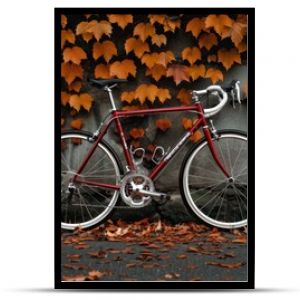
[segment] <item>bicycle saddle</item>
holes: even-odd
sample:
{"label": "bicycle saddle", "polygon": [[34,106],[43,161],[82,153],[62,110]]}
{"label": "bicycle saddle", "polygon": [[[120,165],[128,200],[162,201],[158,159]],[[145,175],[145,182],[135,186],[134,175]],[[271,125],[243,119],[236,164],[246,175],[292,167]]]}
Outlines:
{"label": "bicycle saddle", "polygon": [[89,79],[89,81],[95,84],[97,84],[101,86],[102,87],[103,87],[115,84],[127,82],[127,80],[125,79],[102,79],[104,80]]}

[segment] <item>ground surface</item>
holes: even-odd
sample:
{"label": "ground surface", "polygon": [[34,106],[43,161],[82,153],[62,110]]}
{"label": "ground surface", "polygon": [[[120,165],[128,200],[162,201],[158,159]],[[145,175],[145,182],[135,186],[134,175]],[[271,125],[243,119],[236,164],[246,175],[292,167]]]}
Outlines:
{"label": "ground surface", "polygon": [[247,281],[247,236],[243,231],[237,230],[230,232],[216,229],[193,223],[187,223],[175,225],[165,224],[161,222],[150,223],[148,219],[130,224],[126,224],[121,222],[117,224],[112,222],[89,231],[78,231],[74,233],[62,232],[61,272],[63,281],[82,281],[87,280],[110,281],[165,281],[169,280],[190,281]]}

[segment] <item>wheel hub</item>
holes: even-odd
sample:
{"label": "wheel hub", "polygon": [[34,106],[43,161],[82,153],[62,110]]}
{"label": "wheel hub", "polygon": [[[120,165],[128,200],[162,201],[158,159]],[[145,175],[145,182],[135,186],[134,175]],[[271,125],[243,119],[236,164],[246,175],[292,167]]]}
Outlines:
{"label": "wheel hub", "polygon": [[147,205],[151,202],[151,196],[147,195],[143,195],[140,191],[143,190],[151,192],[155,191],[154,190],[154,185],[151,179],[144,175],[136,173],[132,173],[127,175],[123,178],[120,190],[121,195],[124,202],[128,205],[132,207],[138,208],[143,207]]}

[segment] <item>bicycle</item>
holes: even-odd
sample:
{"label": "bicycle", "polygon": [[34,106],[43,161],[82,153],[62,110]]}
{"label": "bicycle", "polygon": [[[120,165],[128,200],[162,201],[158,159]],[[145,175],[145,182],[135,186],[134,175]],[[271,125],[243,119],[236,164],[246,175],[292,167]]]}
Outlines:
{"label": "bicycle", "polygon": [[[238,228],[247,225],[247,185],[248,177],[247,134],[236,130],[223,130],[217,131],[210,119],[210,126],[208,119],[220,112],[228,101],[227,93],[231,93],[233,103],[240,100],[240,90],[238,81],[234,81],[230,86],[225,88],[217,85],[212,85],[204,90],[193,90],[192,95],[192,105],[162,108],[151,108],[139,110],[117,110],[112,91],[114,87],[127,80],[115,79],[90,81],[107,91],[112,108],[104,120],[93,134],[85,131],[64,131],[61,136],[61,228],[72,230],[77,227],[88,228],[104,220],[110,213],[116,204],[120,194],[125,204],[135,208],[145,207],[153,200],[158,201],[170,201],[170,195],[155,190],[154,181],[158,175],[169,163],[189,138],[197,129],[202,128],[204,137],[190,148],[182,162],[179,179],[180,191],[186,207],[197,217],[214,226],[227,229]],[[134,149],[127,144],[120,119],[128,117],[182,111],[189,111],[195,113],[198,117],[190,130],[186,131],[174,146],[166,154],[162,147],[158,146],[153,153],[153,159],[155,166],[148,176],[140,172],[138,167],[144,156],[145,152],[143,148]],[[115,123],[126,161],[125,172],[118,156],[114,150],[103,138],[112,123]],[[205,109],[202,100],[204,96],[217,98],[217,105]],[[135,156],[139,150],[141,159],[136,160]],[[160,150],[160,160],[154,159]]]}

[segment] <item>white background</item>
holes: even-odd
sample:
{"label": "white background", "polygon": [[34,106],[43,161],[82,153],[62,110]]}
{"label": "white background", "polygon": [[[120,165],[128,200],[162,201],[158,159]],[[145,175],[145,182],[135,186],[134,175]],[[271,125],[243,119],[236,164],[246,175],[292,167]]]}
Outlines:
{"label": "white background", "polygon": [[[172,297],[182,300],[183,292],[171,295],[130,293],[115,293],[103,294],[54,291],[54,97],[54,7],[81,7],[122,6],[126,4],[133,7],[150,6],[175,6],[175,1],[152,0],[148,2],[144,1],[110,1],[46,1],[36,0],[18,1],[10,0],[1,2],[0,30],[0,51],[1,55],[0,72],[0,103],[1,107],[0,126],[1,131],[0,180],[0,273],[1,299],[21,298],[26,299],[47,299],[53,296],[62,299],[76,299],[102,297],[133,299],[160,297]],[[299,37],[299,12],[298,1],[224,1],[193,1],[176,1],[176,6],[187,7],[218,7],[255,6],[256,10],[256,200],[256,292],[213,292],[191,293],[187,296],[195,299],[202,296],[206,299],[246,299],[260,296],[275,299],[291,299],[299,297],[300,272],[300,238],[299,155],[300,151],[299,138],[300,102],[298,88],[300,84]]]}

